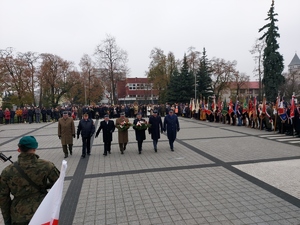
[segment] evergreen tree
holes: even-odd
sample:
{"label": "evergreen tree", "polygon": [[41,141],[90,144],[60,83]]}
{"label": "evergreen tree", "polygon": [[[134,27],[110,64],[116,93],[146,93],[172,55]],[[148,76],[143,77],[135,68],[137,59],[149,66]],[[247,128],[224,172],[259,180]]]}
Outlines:
{"label": "evergreen tree", "polygon": [[179,73],[177,69],[175,70],[170,78],[170,83],[168,87],[168,91],[167,96],[168,102],[175,103],[175,102],[184,103],[189,103],[191,98],[193,98],[194,92],[193,85],[194,87],[194,77],[191,71],[189,71],[186,55],[184,55],[183,64]]}
{"label": "evergreen tree", "polygon": [[198,93],[203,97],[206,99],[211,95],[212,90],[211,85],[212,85],[211,72],[209,65],[209,61],[208,61],[205,49],[204,47],[203,51],[203,55],[200,62],[200,66],[198,70],[196,75],[197,77],[197,85]]}
{"label": "evergreen tree", "polygon": [[181,80],[180,78],[180,74],[177,68],[175,68],[170,77],[170,81],[168,85],[167,92],[167,102],[173,103],[177,102],[179,97],[180,97],[179,89]]}
{"label": "evergreen tree", "polygon": [[279,14],[274,13],[274,0],[273,0],[270,9],[268,13],[268,17],[269,18],[265,19],[270,21],[266,25],[259,29],[259,32],[266,30],[266,31],[260,39],[261,40],[265,40],[266,44],[263,57],[264,75],[262,82],[264,86],[264,90],[267,98],[272,101],[275,101],[278,91],[279,87],[285,82],[282,72],[284,68],[283,61],[283,56],[278,52],[279,46],[276,39],[280,37],[278,32],[278,28],[275,24],[278,20],[274,17]]}

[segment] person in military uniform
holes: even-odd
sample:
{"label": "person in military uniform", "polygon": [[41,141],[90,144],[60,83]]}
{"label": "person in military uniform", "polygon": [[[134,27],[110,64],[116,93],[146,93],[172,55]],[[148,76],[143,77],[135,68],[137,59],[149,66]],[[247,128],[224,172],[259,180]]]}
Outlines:
{"label": "person in military uniform", "polygon": [[93,120],[89,118],[89,116],[86,112],[83,116],[83,119],[80,120],[77,131],[77,139],[79,139],[79,135],[81,134],[82,140],[82,154],[81,158],[85,158],[86,154],[89,155],[91,154],[91,138],[93,135],[95,131],[95,126]]}
{"label": "person in military uniform", "polygon": [[164,126],[163,130],[166,131],[167,131],[167,136],[168,138],[171,151],[174,151],[174,146],[173,144],[176,138],[177,133],[180,130],[179,123],[178,119],[176,115],[174,115],[172,108],[170,111],[169,109],[169,113],[164,119]]}
{"label": "person in military uniform", "polygon": [[151,137],[153,141],[153,146],[156,153],[157,151],[157,147],[158,139],[160,139],[160,131],[162,134],[163,130],[163,126],[161,117],[158,115],[158,111],[156,110],[154,110],[152,116],[150,116],[149,120],[149,124],[152,126],[148,128],[149,134],[151,134]]}
{"label": "person in military uniform", "polygon": [[[32,136],[25,136],[20,139],[18,146],[20,153],[18,157],[18,161],[6,167],[1,173],[0,186],[0,205],[5,225],[24,225],[29,223],[35,212],[43,200],[47,193],[47,189],[51,188],[59,177],[60,172],[53,163],[45,160],[39,159],[39,156],[35,154],[38,146],[36,139]],[[22,175],[22,171],[26,174],[31,182]],[[11,195],[13,196],[13,200],[11,199]]]}
{"label": "person in military uniform", "polygon": [[104,150],[104,154],[102,155],[106,156],[108,151],[109,154],[111,154],[111,143],[113,139],[112,134],[114,132],[115,128],[114,121],[109,119],[109,115],[107,113],[104,117],[104,120],[100,122],[100,125],[96,133],[96,138],[97,138],[101,130],[103,130],[103,134]]}
{"label": "person in military uniform", "polygon": [[134,127],[139,125],[138,124],[146,123],[146,120],[142,118],[142,113],[138,113],[136,118],[133,123],[134,124],[133,129],[135,130],[136,140],[138,144],[138,151],[140,155],[142,151],[142,144],[143,142],[146,138],[145,130],[143,129],[136,129],[138,128]]}
{"label": "person in military uniform", "polygon": [[70,155],[72,155],[73,138],[75,138],[75,127],[73,118],[69,117],[67,111],[64,111],[63,113],[63,117],[59,119],[58,124],[58,136],[61,141],[62,147],[63,147],[63,151],[65,155],[64,158],[67,158],[68,156],[68,146],[69,148]]}
{"label": "person in military uniform", "polygon": [[[128,142],[128,130],[123,131],[119,129],[118,132],[118,137],[119,147],[122,155],[123,154],[124,154],[125,149],[126,151],[126,146]],[[120,125],[124,122],[129,123],[129,122],[128,118],[125,117],[125,113],[121,113],[119,118],[116,119],[116,126]]]}

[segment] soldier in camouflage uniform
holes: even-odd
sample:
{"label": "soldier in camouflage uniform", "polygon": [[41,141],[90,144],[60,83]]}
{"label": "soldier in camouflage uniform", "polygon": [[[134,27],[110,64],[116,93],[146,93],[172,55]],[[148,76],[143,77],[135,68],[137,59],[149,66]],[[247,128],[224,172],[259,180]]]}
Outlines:
{"label": "soldier in camouflage uniform", "polygon": [[[18,146],[19,146],[18,152],[21,152],[18,157],[18,161],[15,163],[8,166],[2,171],[0,181],[0,205],[5,224],[6,225],[24,225],[29,223],[35,212],[47,193],[47,189],[51,188],[59,177],[59,171],[53,163],[40,159],[38,155],[35,154],[38,144],[36,140],[33,136],[25,136],[20,139]],[[19,168],[27,175],[32,182],[27,181],[18,170],[16,164],[17,162]],[[14,197],[12,201],[10,195]]]}

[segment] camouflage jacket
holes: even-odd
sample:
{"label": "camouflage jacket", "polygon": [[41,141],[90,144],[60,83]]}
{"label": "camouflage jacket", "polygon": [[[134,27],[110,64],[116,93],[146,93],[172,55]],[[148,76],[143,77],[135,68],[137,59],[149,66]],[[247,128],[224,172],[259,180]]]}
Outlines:
{"label": "camouflage jacket", "polygon": [[[33,215],[46,195],[28,183],[28,181],[21,175],[13,164],[11,164],[2,171],[0,181],[0,205],[5,225],[9,225],[15,223],[29,223]],[[21,153],[18,157],[18,164],[31,180],[35,183],[42,189],[50,189],[59,177],[59,171],[53,163],[40,159],[38,155],[31,153]],[[12,201],[10,195],[14,197]]]}

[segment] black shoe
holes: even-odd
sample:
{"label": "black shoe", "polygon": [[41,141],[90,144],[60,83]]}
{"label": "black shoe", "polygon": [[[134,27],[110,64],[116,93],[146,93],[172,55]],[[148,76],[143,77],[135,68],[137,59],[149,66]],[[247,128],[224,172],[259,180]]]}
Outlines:
{"label": "black shoe", "polygon": [[91,155],[91,153],[87,153],[87,155]]}
{"label": "black shoe", "polygon": [[126,146],[124,146],[123,150],[125,151],[126,150]]}
{"label": "black shoe", "polygon": [[106,156],[108,155],[104,153],[103,155]]}
{"label": "black shoe", "polygon": [[82,155],[81,158],[85,158],[85,155]]}
{"label": "black shoe", "polygon": [[110,155],[111,153],[111,151],[107,151],[109,152]]}
{"label": "black shoe", "polygon": [[157,152],[157,148],[153,149],[156,151],[154,152]]}
{"label": "black shoe", "polygon": [[70,154],[71,156],[72,154],[72,150],[69,150]]}
{"label": "black shoe", "polygon": [[69,155],[65,154],[64,158],[67,158],[68,156]]}
{"label": "black shoe", "polygon": [[139,154],[141,154],[141,151],[139,151]]}
{"label": "black shoe", "polygon": [[125,151],[121,150],[121,154],[124,154],[124,152]]}
{"label": "black shoe", "polygon": [[171,151],[174,151],[173,147],[172,149],[171,147]]}

